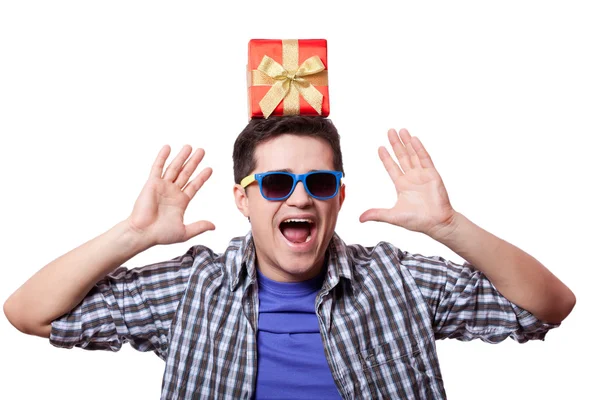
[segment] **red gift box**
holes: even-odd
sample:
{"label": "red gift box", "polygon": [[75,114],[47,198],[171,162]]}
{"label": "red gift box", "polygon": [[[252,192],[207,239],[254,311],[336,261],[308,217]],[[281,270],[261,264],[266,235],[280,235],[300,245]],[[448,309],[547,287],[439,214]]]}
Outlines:
{"label": "red gift box", "polygon": [[249,41],[248,74],[248,101],[250,118],[267,118],[272,115],[302,115],[327,117],[329,113],[329,104],[327,72],[327,41],[322,39],[279,40],[254,39]]}

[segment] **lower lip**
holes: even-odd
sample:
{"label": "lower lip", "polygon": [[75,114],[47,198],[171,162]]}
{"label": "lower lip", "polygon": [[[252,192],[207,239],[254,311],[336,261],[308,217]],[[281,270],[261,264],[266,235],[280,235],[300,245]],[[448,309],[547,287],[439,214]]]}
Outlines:
{"label": "lower lip", "polygon": [[289,247],[294,251],[301,252],[310,250],[316,242],[316,228],[312,227],[311,230],[310,237],[308,241],[301,243],[295,243],[288,241],[279,229],[277,229],[281,238],[287,245]]}

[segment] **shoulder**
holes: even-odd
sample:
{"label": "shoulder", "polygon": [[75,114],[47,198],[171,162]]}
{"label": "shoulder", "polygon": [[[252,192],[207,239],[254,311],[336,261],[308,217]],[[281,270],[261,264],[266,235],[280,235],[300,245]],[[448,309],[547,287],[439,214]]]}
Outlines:
{"label": "shoulder", "polygon": [[194,274],[205,278],[212,275],[217,274],[224,276],[236,275],[240,267],[245,261],[249,257],[248,253],[253,251],[252,237],[250,233],[245,236],[235,237],[230,240],[224,252],[218,253],[203,245],[196,245],[190,248],[188,253],[193,260],[194,268]]}
{"label": "shoulder", "polygon": [[338,237],[336,237],[336,249],[339,255],[343,257],[347,257],[349,263],[353,266],[362,266],[374,263],[381,264],[385,264],[391,262],[397,262],[401,260],[403,256],[403,251],[389,242],[381,241],[373,246],[366,246],[359,244],[346,244]]}
{"label": "shoulder", "polygon": [[374,272],[388,276],[390,274],[396,274],[400,263],[402,252],[399,248],[387,242],[382,241],[373,246],[366,246],[359,244],[345,244],[336,234],[333,242],[335,254],[335,258],[343,274],[345,270],[349,276],[353,276],[368,275]]}
{"label": "shoulder", "polygon": [[465,264],[459,264],[439,256],[434,255],[430,256],[417,253],[413,253],[402,249],[386,241],[381,241],[373,246],[364,246],[360,244],[354,244],[346,245],[338,238],[342,245],[338,245],[338,250],[344,254],[348,261],[349,266],[356,271],[375,268],[377,269],[384,268],[389,274],[389,268],[400,271],[407,271],[412,274],[445,277],[449,269],[456,271],[460,271],[465,269]]}

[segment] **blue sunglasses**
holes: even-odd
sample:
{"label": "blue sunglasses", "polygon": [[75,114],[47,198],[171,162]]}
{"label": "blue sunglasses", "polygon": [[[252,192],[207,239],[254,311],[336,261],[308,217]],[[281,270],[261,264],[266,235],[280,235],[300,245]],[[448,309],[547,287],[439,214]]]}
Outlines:
{"label": "blue sunglasses", "polygon": [[325,200],[330,199],[336,196],[339,190],[340,183],[343,173],[339,171],[319,170],[310,172],[303,174],[295,174],[279,171],[260,173],[250,175],[242,179],[241,185],[244,189],[253,182],[258,182],[261,195],[266,199],[272,201],[279,201],[287,199],[293,192],[298,182],[302,182],[307,193],[312,197],[319,200]]}

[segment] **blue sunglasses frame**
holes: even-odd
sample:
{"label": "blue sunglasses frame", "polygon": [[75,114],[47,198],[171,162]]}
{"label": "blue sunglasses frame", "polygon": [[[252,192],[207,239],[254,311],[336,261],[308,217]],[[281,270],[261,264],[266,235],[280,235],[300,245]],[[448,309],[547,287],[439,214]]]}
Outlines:
{"label": "blue sunglasses frame", "polygon": [[[258,182],[261,195],[266,199],[270,201],[279,201],[287,199],[294,192],[298,182],[302,182],[304,186],[305,191],[312,197],[319,200],[325,200],[333,198],[338,194],[343,173],[339,171],[323,170],[317,170],[302,174],[295,174],[283,171],[276,171],[261,173],[250,175],[242,179],[240,185],[245,188],[254,182]],[[308,189],[306,182],[307,177],[319,173],[327,173],[335,176],[336,180],[336,188],[333,195],[325,197],[316,196]],[[286,196],[275,198],[267,197],[263,191],[263,187],[262,183],[264,178],[272,175],[284,175],[292,177],[293,181],[290,191]]]}

